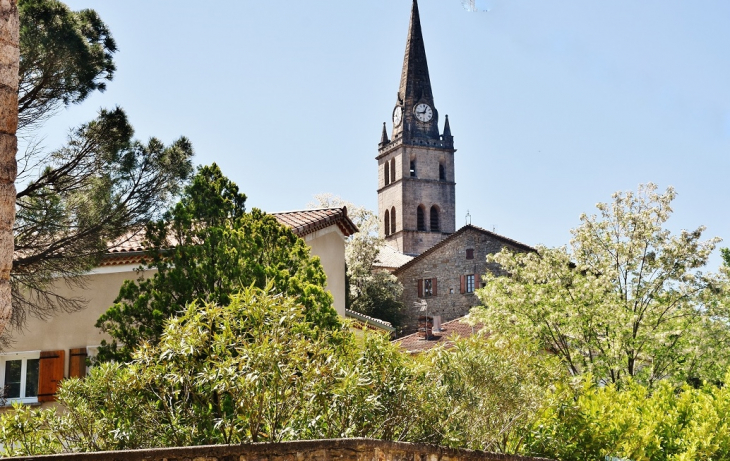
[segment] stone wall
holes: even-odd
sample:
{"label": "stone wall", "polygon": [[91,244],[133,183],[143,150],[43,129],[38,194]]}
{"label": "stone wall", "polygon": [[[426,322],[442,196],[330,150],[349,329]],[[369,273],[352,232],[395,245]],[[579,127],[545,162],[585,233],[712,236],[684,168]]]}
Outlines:
{"label": "stone wall", "polygon": [[[426,315],[414,304],[421,300],[426,300],[429,315],[440,315],[444,322],[466,315],[472,307],[479,305],[480,301],[474,293],[461,293],[461,276],[475,274],[475,289],[481,285],[481,276],[489,270],[493,273],[498,273],[500,269],[495,265],[487,265],[486,256],[500,251],[505,247],[518,251],[528,251],[528,247],[474,226],[468,225],[425,253],[393,272],[404,286],[403,299],[406,314],[404,334],[412,333],[417,330],[419,316]],[[435,296],[418,298],[418,281],[424,279],[436,279],[437,292]],[[473,249],[473,259],[467,259],[467,249]]]}
{"label": "stone wall", "polygon": [[335,439],[331,440],[321,440],[239,445],[224,445],[121,451],[111,452],[81,453],[13,458],[17,460],[82,461],[312,461],[316,460],[365,461],[526,461],[539,459],[516,456],[494,454],[469,450],[453,449],[430,445],[382,441],[366,439]]}

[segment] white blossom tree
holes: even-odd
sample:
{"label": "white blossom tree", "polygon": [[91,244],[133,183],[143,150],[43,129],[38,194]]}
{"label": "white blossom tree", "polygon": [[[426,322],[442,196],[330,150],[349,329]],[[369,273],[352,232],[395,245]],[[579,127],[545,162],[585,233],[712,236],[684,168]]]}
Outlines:
{"label": "white blossom tree", "polygon": [[718,238],[702,240],[703,227],[673,235],[664,226],[672,212],[671,203],[677,194],[672,187],[658,194],[656,184],[640,185],[637,192],[619,192],[614,194],[612,203],[598,203],[598,215],[581,215],[581,226],[573,230],[570,248],[538,248],[537,253],[512,253],[506,250],[487,258],[489,262],[497,263],[510,275],[500,276],[485,274],[485,287],[477,292],[485,307],[476,308],[474,314],[494,332],[521,335],[540,341],[546,349],[558,355],[574,374],[590,372],[598,382],[618,382],[627,377],[649,384],[664,378],[695,381],[721,379],[728,361],[729,330],[723,283],[719,276],[700,272],[718,243]]}
{"label": "white blossom tree", "polygon": [[311,207],[347,207],[348,215],[360,231],[347,239],[345,254],[347,269],[347,308],[392,323],[397,329],[402,321],[402,311],[403,307],[401,299],[403,288],[397,278],[386,270],[378,269],[375,264],[385,240],[379,236],[378,229],[379,223],[377,215],[367,208],[355,205],[332,194],[317,194],[314,202],[307,205]]}

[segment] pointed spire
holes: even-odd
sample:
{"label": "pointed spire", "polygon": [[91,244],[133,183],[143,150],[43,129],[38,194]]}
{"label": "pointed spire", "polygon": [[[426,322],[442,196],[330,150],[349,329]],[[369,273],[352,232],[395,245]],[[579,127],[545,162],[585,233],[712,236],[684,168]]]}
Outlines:
{"label": "pointed spire", "polygon": [[386,128],[386,122],[383,122],[383,127],[380,144],[381,146],[386,144],[390,142],[389,141]]}
{"label": "pointed spire", "polygon": [[422,33],[417,0],[413,2],[408,35],[399,92],[399,97],[403,100],[407,99],[412,101],[425,100],[431,104],[433,100],[424,43]]}

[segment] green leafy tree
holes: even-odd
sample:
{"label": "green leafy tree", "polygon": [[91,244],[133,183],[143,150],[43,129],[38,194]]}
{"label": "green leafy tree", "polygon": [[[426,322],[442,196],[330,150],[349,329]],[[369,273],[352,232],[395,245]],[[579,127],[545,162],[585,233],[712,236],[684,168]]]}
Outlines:
{"label": "green leafy tree", "polygon": [[527,432],[524,453],[569,461],[583,461],[603,459],[650,460],[654,461],[677,460],[730,460],[730,389],[709,384],[697,389],[685,385],[678,389],[665,381],[650,389],[630,380],[620,385],[597,386],[589,377],[584,377],[572,385],[564,383],[557,385],[553,393],[556,397],[553,404],[544,408]]}
{"label": "green leafy tree", "polygon": [[353,204],[330,194],[315,195],[316,203],[309,203],[309,207],[347,207],[348,214],[360,231],[349,237],[346,243],[346,262],[347,300],[346,307],[351,310],[389,322],[398,329],[403,322],[402,284],[388,271],[377,268],[376,264],[381,249],[386,242],[379,236],[377,216],[371,211]]}
{"label": "green leafy tree", "polygon": [[229,305],[191,304],[177,317],[170,318],[157,344],[145,343],[137,350],[131,363],[107,363],[94,367],[84,380],[70,379],[63,382],[57,396],[61,411],[50,409],[31,413],[18,406],[19,414],[10,412],[0,415],[0,442],[8,455],[130,449],[135,448],[272,441],[348,436],[380,436],[397,439],[408,432],[400,426],[413,424],[416,409],[409,384],[415,381],[407,366],[413,362],[381,335],[368,335],[360,341],[346,328],[327,330],[317,337],[310,336],[312,324],[306,321],[306,309],[297,298],[278,294],[271,283],[264,290],[252,286],[231,296]]}
{"label": "green leafy tree", "polygon": [[95,91],[105,91],[107,82],[111,80],[116,70],[112,55],[117,51],[116,44],[108,28],[95,11],[88,9],[75,12],[58,0],[19,0],[20,30],[19,106],[19,129],[24,130],[37,126],[63,106],[80,103]]}
{"label": "green leafy tree", "polygon": [[339,323],[330,294],[324,289],[326,278],[318,258],[310,256],[307,245],[272,216],[255,209],[248,214],[245,209],[245,195],[214,165],[200,168],[178,203],[161,220],[148,224],[146,232],[149,261],[146,268],[157,270],[151,277],[125,282],[115,303],[97,322],[97,326],[115,340],[100,347],[100,360],[129,360],[133,349],[144,341],[158,342],[166,319],[185,310],[187,304],[197,300],[226,306],[233,293],[251,285],[263,288],[271,282],[283,293],[296,296],[306,308],[307,320],[324,328],[336,327]]}
{"label": "green leafy tree", "polygon": [[13,325],[20,327],[28,314],[45,317],[58,310],[73,311],[85,306],[85,299],[59,296],[53,286],[61,280],[70,285],[84,286],[86,279],[82,276],[97,264],[111,242],[124,243],[124,236],[131,238],[150,220],[159,218],[192,173],[192,147],[187,139],[181,138],[167,146],[153,137],[147,143],[134,140],[132,127],[121,109],[101,110],[97,118],[71,131],[65,146],[48,151],[32,138],[44,121],[62,107],[83,102],[93,91],[103,91],[115,72],[113,57],[116,45],[107,26],[93,10],[73,11],[57,0],[20,0],[18,4],[20,17],[20,81],[18,95],[19,128],[29,147],[18,157],[17,219],[14,230],[16,248],[11,276],[13,303]]}
{"label": "green leafy tree", "polygon": [[[552,386],[564,380],[564,371],[556,358],[544,353],[535,343],[530,343],[518,337],[507,337],[500,335],[487,336],[479,334],[469,338],[458,340],[452,349],[436,349],[425,357],[427,376],[426,380],[430,385],[427,400],[436,404],[437,411],[429,412],[424,418],[424,439],[429,442],[454,447],[505,453],[518,453],[525,447],[525,428],[531,427],[542,410],[556,402],[555,395],[549,391]],[[427,408],[432,405],[425,401],[423,406]]]}
{"label": "green leafy tree", "polygon": [[628,377],[650,385],[663,378],[698,381],[703,379],[720,380],[728,363],[728,317],[725,305],[717,300],[723,284],[719,277],[700,273],[719,239],[700,240],[704,227],[672,235],[664,226],[672,211],[671,204],[676,192],[670,187],[664,194],[657,193],[655,184],[640,186],[638,193],[614,193],[612,204],[598,203],[599,216],[581,215],[581,225],[572,231],[571,251],[565,248],[550,249],[542,247],[535,253],[514,253],[504,251],[488,258],[489,262],[499,264],[509,276],[485,275],[485,288],[477,292],[485,307],[473,311],[493,331],[507,332],[535,340],[560,357],[573,374],[590,372],[598,382],[619,382]]}

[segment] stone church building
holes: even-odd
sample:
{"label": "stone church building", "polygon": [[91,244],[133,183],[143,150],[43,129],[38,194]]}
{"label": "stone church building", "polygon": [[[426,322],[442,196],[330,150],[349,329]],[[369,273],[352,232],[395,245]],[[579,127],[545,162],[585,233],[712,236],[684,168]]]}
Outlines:
{"label": "stone church building", "polygon": [[529,246],[469,224],[457,230],[455,217],[456,195],[455,147],[447,114],[444,118],[443,130],[439,130],[439,113],[435,105],[429,74],[417,2],[413,0],[405,54],[396,104],[392,112],[392,130],[389,138],[385,122],[378,148],[378,210],[380,222],[380,234],[388,245],[380,254],[378,266],[390,270],[404,285],[403,299],[405,306],[405,333],[415,331],[418,325],[418,317],[424,315],[424,301],[430,315],[440,315],[444,322],[468,314],[470,308],[480,303],[473,291],[481,285],[481,274],[499,269],[486,265],[486,256],[506,247],[516,251],[535,251]]}

